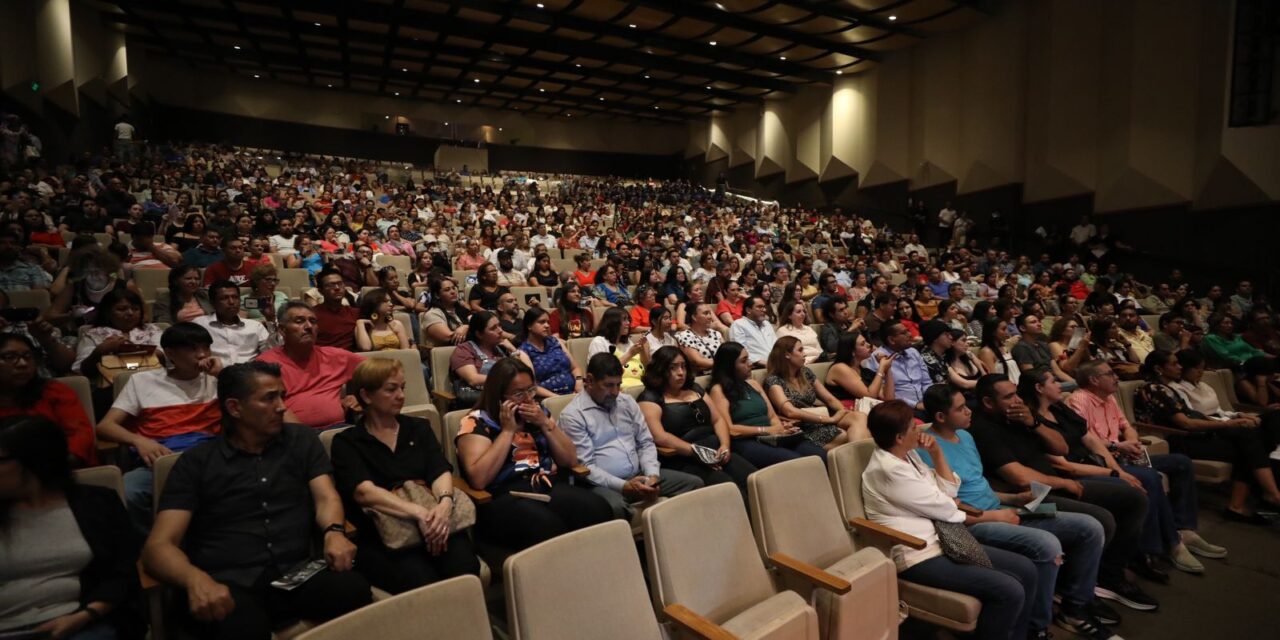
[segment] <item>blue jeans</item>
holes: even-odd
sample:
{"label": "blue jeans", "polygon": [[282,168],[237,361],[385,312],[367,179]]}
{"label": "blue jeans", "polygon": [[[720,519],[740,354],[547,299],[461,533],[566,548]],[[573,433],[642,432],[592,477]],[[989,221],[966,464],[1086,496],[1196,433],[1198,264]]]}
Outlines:
{"label": "blue jeans", "polygon": [[808,455],[818,456],[826,463],[826,452],[823,448],[805,440],[791,448],[777,447],[758,442],[753,438],[735,438],[731,444],[731,450],[734,455],[739,455],[758,468],[762,468]]}
{"label": "blue jeans", "polygon": [[133,469],[124,474],[125,504],[131,523],[140,532],[144,539],[148,536],[154,520],[153,472],[151,468],[144,465]]}
{"label": "blue jeans", "polygon": [[955,562],[943,554],[916,564],[899,573],[900,578],[919,584],[966,594],[979,599],[982,605],[975,636],[982,639],[1019,640],[1026,637],[1031,604],[1037,599],[1037,573],[1031,561],[1024,556],[988,545],[983,545],[993,564],[993,569]]}
{"label": "blue jeans", "polygon": [[[1047,628],[1052,620],[1053,595],[1058,584],[1065,602],[1074,605],[1084,605],[1092,601],[1105,536],[1102,525],[1093,517],[1079,513],[1060,512],[1053,518],[1023,520],[1021,526],[995,522],[985,522],[974,525],[969,529],[980,542],[1024,555],[1032,561],[1038,572],[1037,597],[1031,608],[1030,629],[1035,630]],[[1061,567],[1056,563],[1059,557],[1064,558]]]}

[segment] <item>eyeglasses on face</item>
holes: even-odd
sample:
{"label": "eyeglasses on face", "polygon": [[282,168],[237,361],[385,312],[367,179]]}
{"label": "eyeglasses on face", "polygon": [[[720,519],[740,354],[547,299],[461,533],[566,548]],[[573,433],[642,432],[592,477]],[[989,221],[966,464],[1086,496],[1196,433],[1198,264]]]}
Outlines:
{"label": "eyeglasses on face", "polygon": [[0,353],[0,362],[9,365],[15,364],[20,360],[28,362],[34,362],[36,357],[33,351],[18,352],[12,351]]}

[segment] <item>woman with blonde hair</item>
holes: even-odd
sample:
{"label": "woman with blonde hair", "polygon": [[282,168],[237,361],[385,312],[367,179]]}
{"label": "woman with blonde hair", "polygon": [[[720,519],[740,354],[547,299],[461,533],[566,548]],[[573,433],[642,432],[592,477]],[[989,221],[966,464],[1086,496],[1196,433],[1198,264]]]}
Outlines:
{"label": "woman with blonde hair", "polygon": [[[331,452],[335,483],[344,503],[344,511],[356,526],[358,542],[355,567],[374,585],[395,594],[442,580],[466,574],[479,575],[479,565],[466,531],[452,531],[455,497],[451,468],[427,419],[400,414],[405,402],[403,365],[397,360],[375,357],[366,359],[354,371],[349,385],[363,411],[354,426],[339,433],[333,440]],[[386,547],[373,520],[389,517],[412,524],[424,543],[396,550]],[[408,482],[421,482],[436,500],[432,508],[408,500],[393,491]]]}
{"label": "woman with blonde hair", "polygon": [[[241,305],[242,313],[245,317],[261,321],[276,322],[276,311],[289,300],[288,295],[277,289],[279,278],[278,271],[275,266],[268,262],[254,267],[251,271],[249,277],[250,291],[241,295]],[[255,302],[249,303],[250,298]]]}

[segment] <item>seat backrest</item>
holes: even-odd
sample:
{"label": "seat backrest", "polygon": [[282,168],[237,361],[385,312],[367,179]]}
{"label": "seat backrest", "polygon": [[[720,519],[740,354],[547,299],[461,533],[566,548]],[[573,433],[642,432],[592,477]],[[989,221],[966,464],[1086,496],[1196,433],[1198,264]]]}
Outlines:
{"label": "seat backrest", "polygon": [[169,268],[158,269],[137,269],[133,271],[133,278],[139,289],[141,297],[145,300],[154,302],[157,298],[157,290],[164,287],[167,291],[168,283]]}
{"label": "seat backrest", "polygon": [[531,306],[528,302],[528,298],[535,296],[540,302],[540,307],[545,310],[551,308],[546,288],[540,287],[519,286],[510,288],[511,293],[515,296],[519,307],[523,311],[527,311]]}
{"label": "seat backrest", "polygon": [[1130,381],[1120,381],[1116,395],[1117,401],[1124,414],[1126,419],[1131,423],[1135,422],[1135,395],[1137,390],[1146,383],[1140,380],[1132,380]]}
{"label": "seat backrest", "polygon": [[346,427],[335,428],[322,431],[319,435],[319,439],[325,451],[327,456],[331,456],[331,449],[334,438],[340,433],[352,427],[349,426],[344,426]]}
{"label": "seat backrest", "polygon": [[112,382],[113,386],[113,399],[118,398],[123,391],[129,380],[135,372],[126,370],[118,372]]}
{"label": "seat backrest", "polygon": [[552,418],[558,420],[562,412],[567,406],[576,396],[576,394],[565,394],[567,395],[554,396],[543,400],[543,405],[550,413]]}
{"label": "seat backrest", "polygon": [[430,358],[432,377],[432,389],[438,391],[450,391],[449,362],[456,347],[452,346],[436,346],[431,349]]}
{"label": "seat backrest", "polygon": [[590,344],[594,338],[583,337],[565,340],[565,346],[569,353],[582,370],[585,371],[587,367],[589,359],[588,353]]}
{"label": "seat backrest", "polygon": [[103,465],[72,470],[73,478],[77,484],[107,488],[116,492],[124,500],[124,487],[122,473],[119,467],[112,465]]}
{"label": "seat backrest", "polygon": [[284,268],[278,270],[278,285],[282,287],[287,287],[294,291],[301,291],[312,286],[311,281],[310,274],[306,269],[298,268]]}
{"label": "seat backrest", "polygon": [[158,511],[158,505],[162,496],[164,486],[167,481],[167,477],[181,454],[182,453],[173,453],[161,457],[155,460],[152,467],[153,475],[153,511]]}
{"label": "seat backrest", "polygon": [[385,358],[399,361],[403,367],[405,380],[405,406],[411,406],[431,403],[431,395],[426,386],[426,381],[423,373],[420,352],[416,349],[395,349],[364,353],[363,355],[372,358]]}
{"label": "seat backrest", "polygon": [[821,459],[815,456],[805,456],[800,458],[761,469],[748,477],[748,503],[753,529],[763,557],[775,552],[781,552],[819,567],[827,567],[854,552]]}
{"label": "seat backrest", "polygon": [[[296,640],[345,640],[349,638],[377,638],[381,640],[489,640],[493,638],[486,608],[482,584],[477,576],[465,575],[418,588],[363,607],[312,629],[298,636]],[[435,612],[442,615],[431,615],[428,621],[422,617],[429,612]]]}
{"label": "seat backrest", "polygon": [[1231,374],[1229,370],[1207,370],[1203,372],[1202,381],[1213,389],[1218,399],[1221,408],[1225,411],[1235,411],[1235,405],[1233,397],[1227,390],[1232,386]]}
{"label": "seat backrest", "polygon": [[[604,629],[611,640],[659,640],[663,635],[646,595],[646,586],[630,527],[624,521],[614,520],[556,537],[509,557],[503,566],[509,631],[512,640],[538,640],[546,637],[564,640],[590,640],[601,637]],[[573,615],[565,615],[565,603],[572,603]]]}
{"label": "seat backrest", "polygon": [[756,381],[763,384],[764,379],[768,376],[767,370],[762,368],[752,369],[751,374],[752,378]]}
{"label": "seat backrest", "polygon": [[460,473],[462,472],[457,462],[457,453],[455,440],[460,428],[461,420],[472,410],[468,409],[452,411],[444,415],[443,426],[443,437],[440,443],[447,461]]}
{"label": "seat backrest", "polygon": [[740,492],[732,483],[723,483],[680,495],[649,507],[642,514],[651,590],[656,610],[678,603],[718,624],[775,594],[775,588],[759,554]]}
{"label": "seat backrest", "polygon": [[34,289],[32,290],[15,290],[6,292],[9,300],[9,307],[14,309],[21,308],[33,308],[42,311],[48,309],[51,303],[49,292],[47,289]]}
{"label": "seat backrest", "polygon": [[868,464],[876,447],[873,440],[860,440],[836,448],[828,452],[828,474],[830,485],[843,521],[865,517],[865,508],[862,490],[862,473]]}
{"label": "seat backrest", "polygon": [[807,365],[807,367],[814,375],[816,380],[825,384],[826,378],[832,364],[831,362],[817,362]]}
{"label": "seat backrest", "polygon": [[94,411],[92,396],[92,390],[89,382],[86,377],[77,375],[55,378],[55,380],[64,384],[71,388],[76,394],[81,403],[84,410],[89,419],[96,425],[98,419]]}
{"label": "seat backrest", "polygon": [[408,273],[412,270],[412,259],[408,256],[379,254],[375,254],[373,260],[376,266],[380,268],[391,266],[395,268],[400,277],[407,277]]}

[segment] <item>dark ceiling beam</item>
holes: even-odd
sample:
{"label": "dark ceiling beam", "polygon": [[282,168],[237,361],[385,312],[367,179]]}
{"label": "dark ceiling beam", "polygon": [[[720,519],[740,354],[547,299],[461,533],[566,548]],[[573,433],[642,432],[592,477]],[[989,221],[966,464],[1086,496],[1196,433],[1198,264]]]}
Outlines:
{"label": "dark ceiling beam", "polygon": [[[620,112],[637,117],[670,120],[672,115],[678,117],[691,115],[673,112],[657,115],[646,106],[623,103],[610,103],[606,108],[574,96],[562,95],[558,99],[575,101],[574,109],[586,113],[615,113]],[[423,86],[454,92],[455,86],[453,78],[410,73],[410,81],[420,81]],[[503,92],[525,95],[525,103],[535,106],[552,106],[558,108],[564,106],[551,103],[554,96],[546,96],[542,93],[504,87]],[[350,73],[379,77],[390,73],[384,66],[353,64],[348,67]],[[156,49],[166,49],[171,45],[168,41],[147,36],[135,36],[131,39],[136,43]],[[287,66],[300,67],[301,55],[273,53],[271,63]],[[206,53],[205,47],[197,43],[172,43],[172,47],[177,50],[179,57],[185,51],[193,54]],[[381,91],[368,91],[369,94],[391,98]],[[446,103],[452,103],[457,99],[457,94],[451,94]],[[264,71],[270,71],[269,67],[263,65]],[[473,98],[474,94],[461,94]],[[227,58],[234,60],[234,55]]]}
{"label": "dark ceiling beam", "polygon": [[897,24],[880,15],[890,11],[897,6],[907,3],[903,1],[881,7],[873,11],[864,11],[853,8],[850,3],[807,0],[777,0],[771,4],[779,4],[807,11],[821,16],[848,21],[886,31],[918,38],[924,38],[925,34],[911,27]]}
{"label": "dark ceiling beam", "polygon": [[[566,13],[538,9],[517,4],[512,10],[515,16],[528,21],[590,33],[634,41],[639,44],[634,48],[609,47],[619,51],[642,53],[650,46],[688,54],[711,58],[725,63],[750,69],[757,69],[822,83],[831,82],[830,75],[821,70],[797,64],[791,64],[774,57],[747,53],[726,48],[722,49],[703,44],[695,48],[692,43],[648,30],[632,29],[607,22],[602,22]],[[500,13],[509,3],[498,0],[468,0],[468,6],[473,9],[494,13]],[[687,68],[694,64],[681,61]],[[653,54],[645,54],[649,58],[658,58]],[[715,74],[702,74],[714,78]]]}
{"label": "dark ceiling beam", "polygon": [[884,58],[880,53],[850,44],[831,40],[776,24],[752,19],[738,13],[720,10],[700,0],[630,0],[631,3],[682,16],[765,36],[771,37],[833,53],[838,53],[858,58],[880,61]]}
{"label": "dark ceiling beam", "polygon": [[[519,47],[626,64],[670,73],[680,76],[691,74],[713,79],[719,79],[734,84],[790,93],[795,91],[795,84],[782,79],[723,68],[712,64],[705,64],[645,53],[642,49],[628,49],[558,37],[551,33],[538,33],[507,27],[503,27],[421,11],[405,10],[402,14],[402,25],[478,40],[491,39],[496,42]],[[386,5],[355,0],[343,3],[336,0],[241,0],[249,3],[276,6],[287,4],[297,9],[330,13],[341,6],[371,22],[380,22],[389,19]],[[535,10],[517,12],[516,17],[527,20],[530,12],[540,23],[550,25],[552,13]],[[582,19],[583,24],[573,20],[584,32],[597,33],[602,24]],[[683,52],[687,50],[664,38],[662,44],[653,41],[651,45]],[[756,64],[757,56],[750,56],[739,65],[748,68],[767,68]],[[623,35],[637,40],[641,34],[629,29],[622,29]],[[779,72],[797,76],[798,69],[793,64]],[[831,80],[826,73],[813,69],[816,78],[819,74],[825,81]],[[468,8],[477,9],[476,2],[467,2]],[[767,67],[777,67],[776,61],[767,61]],[[734,63],[721,55],[721,61]]]}
{"label": "dark ceiling beam", "polygon": [[[587,96],[565,93],[563,97],[587,104],[588,97],[595,103],[602,92],[616,93],[628,97],[649,100],[654,99],[652,94],[625,89],[581,82],[574,82],[510,69],[503,73],[508,76],[536,83],[549,82],[586,89],[592,92]],[[429,54],[413,55],[402,54],[401,58],[422,64],[428,69],[435,67],[457,70],[461,72],[476,71],[474,64],[470,67],[454,62],[433,60]],[[198,27],[208,34],[231,38],[252,37],[265,44],[297,45],[292,39],[258,35],[246,36],[238,32],[206,27]],[[708,110],[718,108],[725,108],[729,105],[716,105],[706,101],[692,101],[676,96],[660,99],[689,108]],[[303,56],[310,66],[309,70],[320,69],[342,73],[343,69],[338,69],[334,64],[326,65],[324,60],[318,60]],[[119,14],[103,13],[102,17],[104,21],[128,24],[139,24],[141,19],[124,17]],[[445,46],[441,48],[455,55],[475,55],[477,51],[465,48]],[[405,75],[398,71],[399,67],[387,67],[386,79],[404,77],[422,78],[421,74],[414,76]],[[351,41],[360,41],[381,42],[380,38],[375,35],[352,34]],[[484,83],[482,88],[487,90],[505,88],[491,83]],[[512,64],[536,66],[535,61],[511,61]],[[619,74],[615,74],[619,81],[635,81],[632,78]],[[402,36],[397,42],[402,41],[409,44],[420,44]],[[523,92],[520,87],[504,87],[511,92]],[[226,52],[218,47],[210,51],[215,51],[220,55]],[[554,65],[553,70],[564,70],[561,65]],[[573,72],[582,74],[584,70],[574,68]],[[735,94],[736,102],[745,99]],[[548,95],[561,95],[561,90]],[[486,69],[484,73],[499,73]],[[527,93],[532,94],[534,89],[529,89]],[[420,90],[420,84],[413,92]],[[324,28],[315,28],[318,32]],[[465,75],[464,80],[471,77]],[[474,92],[468,91],[468,96]]]}
{"label": "dark ceiling beam", "polygon": [[[456,45],[420,41],[402,36],[390,39],[377,34],[326,27],[310,28],[309,22],[304,32],[335,38],[341,42],[344,63],[349,62],[348,42],[365,42],[379,45],[393,42],[397,48],[420,51],[427,56],[429,64],[445,64],[435,62],[436,55],[442,54],[468,58],[473,67],[480,59],[540,69],[552,73],[570,74],[607,80],[616,83],[642,83],[654,88],[679,93],[694,93],[735,103],[760,100],[758,95],[713,86],[707,91],[703,86],[670,80],[656,79],[591,67],[578,68],[571,62],[558,62],[527,56],[514,57],[506,54]],[[300,24],[284,19],[256,14],[244,16],[248,24],[278,30],[296,29]],[[224,12],[188,5],[181,5],[184,13],[210,20],[229,21],[230,17]],[[487,30],[464,32],[454,28],[433,28],[439,41],[452,34],[490,42]],[[174,5],[162,0],[121,0],[122,4],[158,11],[171,11]],[[602,87],[598,84],[556,78],[555,83],[572,84],[597,93]],[[456,5],[451,5],[448,16],[439,16],[438,24],[446,24],[455,19]],[[653,97],[624,89],[608,89],[628,96]],[[266,36],[222,33],[241,38],[251,37],[269,41]],[[673,101],[701,107],[700,102],[674,98]],[[530,73],[518,77],[536,81],[545,80]],[[115,19],[120,14],[104,13],[104,19]],[[281,10],[290,11],[291,7],[285,4]],[[344,75],[344,81],[349,85],[349,78]],[[747,76],[754,81],[759,79],[754,76]],[[489,69],[488,73],[500,73]]]}
{"label": "dark ceiling beam", "polygon": [[[383,62],[383,66],[389,69],[392,69],[391,61],[395,46],[394,42],[398,35],[399,25],[399,21],[391,21],[388,26],[389,30],[384,49]],[[396,12],[400,11],[403,7],[404,0],[394,0],[391,11]],[[385,80],[379,88],[385,90]],[[283,7],[282,11],[289,11],[289,7]],[[302,53],[301,48],[298,52]]]}
{"label": "dark ceiling beam", "polygon": [[[286,7],[283,11],[285,18],[285,22],[288,22],[289,42],[298,50],[301,52],[303,45],[298,28],[298,23],[291,10]],[[313,81],[311,70],[308,66],[304,66],[303,70]]]}

